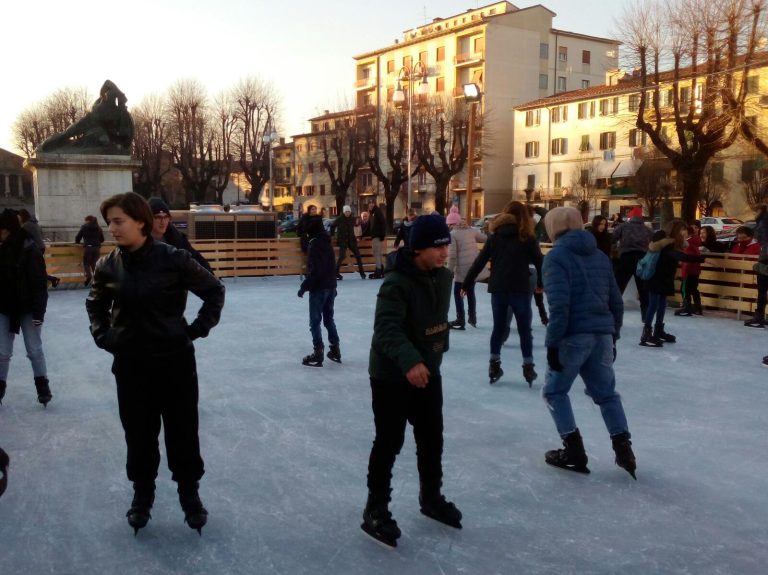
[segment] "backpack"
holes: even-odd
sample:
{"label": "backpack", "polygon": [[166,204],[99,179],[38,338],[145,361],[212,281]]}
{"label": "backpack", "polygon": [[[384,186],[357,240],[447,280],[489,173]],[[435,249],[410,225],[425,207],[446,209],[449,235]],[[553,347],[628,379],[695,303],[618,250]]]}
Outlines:
{"label": "backpack", "polygon": [[660,252],[654,252],[648,251],[640,261],[639,259],[636,269],[636,275],[641,279],[646,281],[651,279],[654,276],[660,255]]}

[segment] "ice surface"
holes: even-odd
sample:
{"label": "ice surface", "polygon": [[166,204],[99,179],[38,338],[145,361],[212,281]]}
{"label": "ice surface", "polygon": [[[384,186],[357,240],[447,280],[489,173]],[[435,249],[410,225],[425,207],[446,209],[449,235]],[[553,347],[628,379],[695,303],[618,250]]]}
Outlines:
{"label": "ice surface", "polygon": [[[544,328],[534,319],[534,351],[539,377],[531,391],[522,379],[520,354],[515,332],[501,354],[505,375],[494,387],[487,383],[490,299],[479,285],[479,327],[451,333],[451,348],[443,363],[445,406],[444,492],[462,509],[464,529],[459,532],[420,515],[414,445],[410,433],[395,468],[392,511],[404,533],[396,550],[384,550],[360,531],[367,462],[373,431],[366,363],[378,281],[363,281],[349,273],[339,287],[335,313],[342,342],[343,365],[327,362],[322,369],[303,367],[299,359],[311,351],[306,299],[297,299],[298,278],[227,279],[227,302],[221,324],[197,348],[200,382],[201,444],[207,470],[200,493],[211,515],[201,537],[185,525],[163,455],[152,521],[135,538],[125,519],[132,492],[124,473],[125,450],[108,355],[94,346],[88,332],[83,291],[52,291],[43,333],[54,399],[45,410],[36,401],[30,368],[19,337],[0,419],[0,443],[12,457],[9,489],[0,501],[0,575],[74,574],[376,574],[643,573],[740,574],[765,573],[768,562],[767,420],[768,371],[759,364],[768,350],[768,333],[722,317],[668,318],[667,328],[680,342],[659,350],[639,347],[639,312],[628,306],[616,367],[638,461],[637,482],[617,466],[598,410],[582,392],[578,380],[571,395],[593,474],[585,476],[545,466],[544,451],[559,447],[559,439],[540,394],[545,365]],[[191,296],[188,308],[195,311],[199,302]]]}

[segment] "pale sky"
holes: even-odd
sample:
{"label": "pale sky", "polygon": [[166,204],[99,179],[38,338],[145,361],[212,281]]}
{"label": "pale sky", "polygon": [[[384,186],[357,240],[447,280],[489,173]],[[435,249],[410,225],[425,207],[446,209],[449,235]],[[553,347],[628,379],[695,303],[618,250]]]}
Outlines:
{"label": "pale sky", "polygon": [[[0,85],[0,147],[19,153],[12,143],[12,125],[21,111],[62,87],[86,87],[95,98],[104,79],[112,79],[127,96],[129,109],[151,93],[163,93],[178,79],[194,78],[206,85],[210,97],[235,85],[242,77],[257,76],[272,83],[283,98],[281,135],[288,137],[308,130],[307,120],[327,109],[333,110],[353,100],[354,65],[353,56],[390,45],[407,30],[438,17],[446,17],[493,2],[469,0],[389,0],[375,3],[346,0],[210,0],[133,0],[129,2],[109,2],[90,0],[4,0],[0,5],[0,47],[2,78]],[[624,2],[597,0],[542,0],[541,4],[558,14],[552,24],[556,28],[610,38],[615,37],[614,17],[620,16]],[[540,3],[534,1],[512,2],[520,8]]]}

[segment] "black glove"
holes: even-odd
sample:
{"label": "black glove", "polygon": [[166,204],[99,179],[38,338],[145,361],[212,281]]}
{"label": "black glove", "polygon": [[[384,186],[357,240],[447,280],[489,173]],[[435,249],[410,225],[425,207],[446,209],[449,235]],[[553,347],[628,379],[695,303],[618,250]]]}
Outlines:
{"label": "black glove", "polygon": [[305,290],[304,289],[299,289],[297,293],[297,296],[302,299],[305,292]]}
{"label": "black glove", "polygon": [[562,371],[563,367],[559,359],[559,348],[553,347],[547,347],[547,361],[549,366],[552,371],[558,372]]}

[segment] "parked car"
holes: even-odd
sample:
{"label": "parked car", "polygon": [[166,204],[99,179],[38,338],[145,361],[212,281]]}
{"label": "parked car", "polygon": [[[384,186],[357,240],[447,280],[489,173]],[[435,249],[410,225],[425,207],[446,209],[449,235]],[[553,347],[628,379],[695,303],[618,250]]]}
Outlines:
{"label": "parked car", "polygon": [[725,216],[726,217],[701,217],[700,222],[702,227],[707,226],[711,226],[715,232],[721,232],[737,228],[744,223],[742,220]]}
{"label": "parked car", "polygon": [[299,219],[292,219],[282,222],[278,227],[278,232],[282,235],[288,233],[296,233],[299,221]]}

